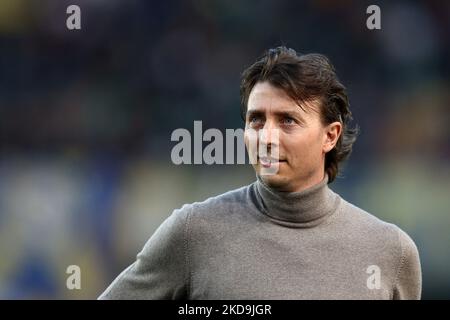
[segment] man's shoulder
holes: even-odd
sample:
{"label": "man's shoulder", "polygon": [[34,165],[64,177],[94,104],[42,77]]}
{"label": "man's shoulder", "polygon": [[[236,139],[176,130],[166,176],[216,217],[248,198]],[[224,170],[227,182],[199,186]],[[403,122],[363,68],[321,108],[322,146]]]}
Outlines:
{"label": "man's shoulder", "polygon": [[343,209],[345,222],[355,231],[356,230],[365,235],[373,241],[377,239],[383,242],[387,242],[403,250],[414,250],[416,247],[414,242],[408,234],[397,225],[391,222],[386,221],[363,209],[343,199]]}
{"label": "man's shoulder", "polygon": [[178,210],[188,212],[193,215],[198,216],[210,216],[221,213],[225,212],[229,212],[247,205],[249,201],[251,184],[242,186],[214,196],[209,197],[204,200],[191,203],[185,204]]}
{"label": "man's shoulder", "polygon": [[353,224],[368,228],[392,228],[393,226],[390,222],[385,221],[371,213],[344,199],[342,199],[342,211],[345,213],[344,218]]}

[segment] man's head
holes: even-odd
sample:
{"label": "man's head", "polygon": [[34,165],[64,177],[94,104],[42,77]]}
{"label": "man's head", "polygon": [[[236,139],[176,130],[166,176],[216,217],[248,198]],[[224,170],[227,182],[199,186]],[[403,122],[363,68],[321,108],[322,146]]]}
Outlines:
{"label": "man's head", "polygon": [[280,47],[267,51],[260,59],[243,72],[241,84],[241,106],[242,116],[245,122],[245,142],[249,149],[249,132],[251,128],[257,131],[265,129],[258,142],[270,150],[276,147],[280,162],[276,163],[278,171],[273,175],[260,175],[263,168],[274,164],[267,163],[261,158],[254,166],[257,174],[270,186],[283,191],[299,191],[321,181],[327,171],[331,183],[338,173],[339,163],[347,158],[351,152],[358,130],[348,128],[348,123],[352,119],[345,87],[340,83],[330,62],[325,56],[318,54],[299,55],[292,49]]}

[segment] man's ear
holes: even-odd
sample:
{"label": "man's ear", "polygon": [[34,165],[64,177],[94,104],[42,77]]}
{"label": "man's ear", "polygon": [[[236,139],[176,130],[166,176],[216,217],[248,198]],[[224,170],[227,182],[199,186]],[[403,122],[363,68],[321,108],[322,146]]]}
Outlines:
{"label": "man's ear", "polygon": [[339,122],[333,122],[325,127],[324,138],[323,148],[323,152],[326,153],[332,150],[335,146],[342,132],[342,124]]}

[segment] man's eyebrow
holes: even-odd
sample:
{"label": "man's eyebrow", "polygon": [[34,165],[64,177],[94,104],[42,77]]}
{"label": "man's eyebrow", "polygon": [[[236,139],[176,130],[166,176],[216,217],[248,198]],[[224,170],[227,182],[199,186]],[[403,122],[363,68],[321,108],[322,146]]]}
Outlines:
{"label": "man's eyebrow", "polygon": [[246,114],[247,117],[256,116],[262,116],[266,113],[261,110],[253,109],[252,110],[248,110]]}
{"label": "man's eyebrow", "polygon": [[285,117],[294,118],[300,121],[301,122],[305,122],[305,118],[303,117],[299,111],[293,110],[283,110],[281,111],[275,111],[274,114],[279,117]]}
{"label": "man's eyebrow", "polygon": [[297,117],[302,118],[299,112],[298,112],[291,110],[284,110],[280,111],[275,111],[274,114],[278,116],[284,116]]}
{"label": "man's eyebrow", "polygon": [[[279,111],[275,111],[273,112],[276,116],[281,117],[290,117],[299,119],[300,121],[304,121],[304,117],[302,117],[301,113],[295,110],[281,110]],[[266,113],[262,110],[258,109],[252,109],[247,111],[246,115],[249,119],[249,117],[260,116],[264,116],[265,114]]]}

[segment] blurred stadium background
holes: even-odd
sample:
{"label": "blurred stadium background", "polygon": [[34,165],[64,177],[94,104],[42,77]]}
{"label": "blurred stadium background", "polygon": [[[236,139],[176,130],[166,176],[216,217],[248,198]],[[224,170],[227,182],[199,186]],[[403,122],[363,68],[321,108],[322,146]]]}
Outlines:
{"label": "blurred stadium background", "polygon": [[[72,1],[60,0],[48,1],[0,0],[0,298],[15,299],[31,298],[92,299],[97,297],[120,271],[134,260],[137,253],[158,226],[175,208],[253,182],[254,174],[250,166],[172,165],[169,152],[175,143],[170,141],[170,133],[177,128],[193,129],[193,120],[203,120],[203,128],[243,128],[239,113],[239,73],[267,48],[283,44],[302,52],[321,52],[330,57],[349,92],[355,121],[361,128],[361,134],[343,174],[331,187],[348,200],[379,217],[397,224],[414,238],[421,254],[423,273],[423,299],[450,299],[450,151],[449,147],[450,79],[450,1],[375,1],[381,8],[381,30],[369,31],[366,27],[366,8],[373,2],[357,1],[241,1],[234,3],[223,0],[175,1],[99,0]],[[66,30],[66,7],[78,3],[82,13],[82,31]],[[65,267],[79,264],[82,273],[81,290],[67,290]]]}

